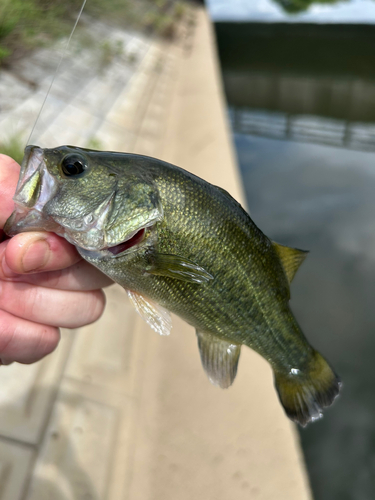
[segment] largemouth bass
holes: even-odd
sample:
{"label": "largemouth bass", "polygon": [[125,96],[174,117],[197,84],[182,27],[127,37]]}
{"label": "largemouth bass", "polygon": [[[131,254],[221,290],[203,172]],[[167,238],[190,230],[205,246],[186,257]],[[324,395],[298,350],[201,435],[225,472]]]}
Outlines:
{"label": "largemouth bass", "polygon": [[339,392],[340,381],[325,359],[308,343],[289,307],[289,284],[307,252],[277,244],[264,235],[241,206],[224,190],[210,184],[180,168],[156,159],[132,154],[95,151],[69,146],[46,149],[27,146],[14,199],[15,209],[4,228],[9,237],[24,231],[39,230],[52,231],[64,237],[77,248],[82,257],[125,288],[140,313],[157,332],[167,334],[171,327],[169,311],[175,313],[196,328],[199,349],[203,366],[211,382],[223,388],[229,387],[235,378],[242,344],[250,347],[266,359],[273,369],[276,389],[287,416],[302,426],[322,416],[322,409],[331,404]]}

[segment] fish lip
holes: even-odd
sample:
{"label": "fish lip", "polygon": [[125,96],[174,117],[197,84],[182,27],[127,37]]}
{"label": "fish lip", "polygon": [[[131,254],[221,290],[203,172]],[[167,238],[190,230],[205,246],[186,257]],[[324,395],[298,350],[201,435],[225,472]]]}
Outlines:
{"label": "fish lip", "polygon": [[17,192],[19,188],[19,185],[25,181],[25,175],[32,160],[32,156],[35,156],[42,161],[43,149],[38,146],[29,145],[25,147],[24,151],[24,155],[22,160],[20,174],[17,187]]}
{"label": "fish lip", "polygon": [[[47,202],[54,196],[56,188],[56,182],[51,174],[47,170],[44,159],[44,152],[42,148],[30,145],[25,148],[24,157],[22,161],[20,174],[13,200],[15,204],[14,210],[6,222],[4,228],[4,232],[9,236],[13,236],[21,232],[39,230],[56,232],[57,224],[49,217],[43,213],[43,209]],[[26,196],[25,198],[24,188],[34,175],[40,175],[38,182],[39,193],[34,203]]]}
{"label": "fish lip", "polygon": [[16,205],[14,210],[5,223],[3,230],[10,238],[22,232],[39,231],[49,231],[58,234],[59,226],[51,218],[45,217],[43,213],[37,210],[29,209]]}

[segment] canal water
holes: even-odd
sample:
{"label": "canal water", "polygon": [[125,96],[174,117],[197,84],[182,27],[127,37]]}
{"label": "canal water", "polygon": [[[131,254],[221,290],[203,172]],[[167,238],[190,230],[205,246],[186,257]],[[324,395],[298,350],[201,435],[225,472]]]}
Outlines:
{"label": "canal water", "polygon": [[337,23],[334,16],[325,22],[314,22],[302,12],[300,20],[283,11],[283,19],[271,20],[260,18],[246,22],[216,22],[216,33],[230,120],[249,210],[254,221],[269,237],[283,244],[310,250],[310,254],[297,274],[291,288],[291,306],[308,339],[327,357],[343,380],[342,395],[319,421],[299,431],[315,500],[374,500],[375,493],[375,26],[346,21],[341,17]]}

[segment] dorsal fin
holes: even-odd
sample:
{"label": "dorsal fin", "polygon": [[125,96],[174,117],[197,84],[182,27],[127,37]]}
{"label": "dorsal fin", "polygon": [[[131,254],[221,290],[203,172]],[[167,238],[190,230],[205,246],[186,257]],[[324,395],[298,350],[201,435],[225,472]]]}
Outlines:
{"label": "dorsal fin", "polygon": [[280,259],[282,264],[289,283],[293,280],[296,272],[306,257],[309,252],[302,250],[289,247],[272,242],[275,249]]}
{"label": "dorsal fin", "polygon": [[202,333],[197,330],[198,344],[203,367],[210,381],[210,382],[223,388],[228,388],[234,381],[237,371],[237,367],[240,353],[241,345],[234,344],[220,339],[213,335],[208,333]]}

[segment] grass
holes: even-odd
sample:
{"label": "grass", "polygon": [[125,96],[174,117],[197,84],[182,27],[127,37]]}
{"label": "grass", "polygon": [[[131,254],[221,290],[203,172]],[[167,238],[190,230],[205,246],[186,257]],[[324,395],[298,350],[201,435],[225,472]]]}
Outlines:
{"label": "grass", "polygon": [[[35,47],[47,45],[52,41],[69,34],[82,4],[82,0],[18,0],[0,0],[0,65],[11,65],[13,60],[26,54]],[[189,12],[189,0],[108,0],[104,2],[100,0],[87,0],[84,12],[96,19],[102,19],[118,25],[146,31],[162,37],[170,38],[175,36],[177,23]],[[113,47],[103,47],[104,57],[112,57]]]}
{"label": "grass", "polygon": [[104,150],[105,148],[103,144],[100,140],[95,137],[91,137],[87,142],[87,143],[85,146],[85,148],[89,149],[98,150]]}
{"label": "grass", "polygon": [[15,136],[3,143],[0,143],[0,153],[7,155],[11,157],[19,163],[21,163],[24,155],[24,142],[17,136]]}
{"label": "grass", "polygon": [[297,14],[305,11],[313,4],[333,4],[337,3],[342,0],[273,0],[277,3],[289,14]]}
{"label": "grass", "polygon": [[[0,154],[4,154],[12,158],[21,164],[24,154],[24,141],[20,137],[15,135],[8,140],[0,144]],[[104,145],[100,140],[93,136],[86,142],[88,143],[84,146],[89,149],[100,150],[104,150]]]}
{"label": "grass", "polygon": [[110,64],[115,58],[121,56],[124,52],[124,47],[122,41],[118,40],[114,41],[105,39],[100,42],[98,54],[98,63],[100,68],[104,68]]}
{"label": "grass", "polygon": [[51,41],[67,34],[71,28],[72,20],[72,15],[66,8],[64,2],[49,2],[45,0],[0,0],[0,64],[8,62],[13,57],[19,57],[28,51],[38,46],[47,44]]}

